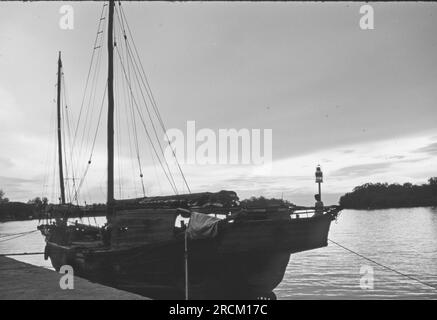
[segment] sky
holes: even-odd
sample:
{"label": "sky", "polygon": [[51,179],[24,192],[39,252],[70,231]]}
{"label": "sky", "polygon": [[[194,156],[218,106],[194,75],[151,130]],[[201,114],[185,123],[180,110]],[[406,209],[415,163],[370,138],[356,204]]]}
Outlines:
{"label": "sky", "polygon": [[[215,132],[226,128],[272,129],[272,170],[254,165],[181,165],[192,192],[235,190],[241,198],[261,195],[286,199],[302,205],[312,204],[317,187],[314,181],[315,166],[321,164],[324,174],[322,192],[325,203],[337,203],[341,195],[366,182],[425,183],[429,177],[437,176],[437,98],[437,18],[437,3],[374,3],[374,30],[361,30],[359,26],[361,3],[265,3],[246,2],[236,3],[130,2],[123,5],[142,62],[166,127],[185,131],[187,122],[195,120],[197,128],[209,128]],[[57,197],[54,125],[56,72],[58,51],[62,51],[68,106],[73,125],[78,117],[102,4],[98,2],[0,2],[0,187],[10,200],[21,201],[44,195],[55,201]],[[141,196],[141,187],[129,148],[129,125],[120,125],[119,156],[116,168],[116,198]],[[97,202],[105,200],[106,169],[105,132],[98,132],[92,165],[83,188],[82,201]],[[154,162],[144,135],[139,137],[146,195],[171,194],[171,188]],[[74,8],[74,29],[62,30],[58,23],[62,16],[59,10],[66,3]],[[102,66],[96,102],[91,104],[93,122],[97,121],[106,74]],[[123,119],[123,108],[115,112]],[[121,79],[123,75],[120,68],[115,71]],[[82,173],[84,157],[77,174]]]}

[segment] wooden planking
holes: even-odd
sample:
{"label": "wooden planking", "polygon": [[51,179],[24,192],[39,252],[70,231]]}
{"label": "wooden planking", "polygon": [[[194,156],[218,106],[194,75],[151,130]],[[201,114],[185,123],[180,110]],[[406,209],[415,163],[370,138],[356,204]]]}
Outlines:
{"label": "wooden planking", "polygon": [[134,246],[137,245],[170,240],[174,238],[174,225],[177,214],[177,209],[137,209],[135,210],[125,210],[117,212],[114,221],[113,229],[111,238],[111,242],[114,247]]}
{"label": "wooden planking", "polygon": [[265,250],[287,250],[294,251],[300,247],[305,248],[312,247],[325,246],[330,223],[330,219],[323,218],[319,219],[307,219],[284,221],[273,220],[255,221],[248,221],[231,224],[222,227],[222,231],[220,245],[220,251],[225,252],[234,252],[241,251],[241,252]]}

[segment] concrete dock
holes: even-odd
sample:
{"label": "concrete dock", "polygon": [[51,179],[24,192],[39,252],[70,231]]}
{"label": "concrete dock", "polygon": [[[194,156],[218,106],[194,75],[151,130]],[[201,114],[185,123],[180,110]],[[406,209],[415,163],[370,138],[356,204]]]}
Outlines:
{"label": "concrete dock", "polygon": [[74,289],[61,289],[59,284],[60,280],[63,275],[51,270],[24,263],[7,257],[0,256],[0,300],[65,300],[147,300],[147,298],[141,296],[98,284],[75,276],[74,279]]}

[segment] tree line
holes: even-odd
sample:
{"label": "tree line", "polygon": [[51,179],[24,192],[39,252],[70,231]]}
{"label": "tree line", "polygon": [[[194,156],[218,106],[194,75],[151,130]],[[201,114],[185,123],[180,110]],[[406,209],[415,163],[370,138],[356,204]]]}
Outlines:
{"label": "tree line", "polygon": [[27,203],[10,201],[9,198],[5,197],[5,194],[3,190],[0,190],[0,221],[13,220],[23,220],[33,218],[40,218],[43,214],[44,210],[48,205],[48,199],[44,197],[44,198],[37,197],[28,201]]}
{"label": "tree line", "polygon": [[[0,189],[0,221],[36,219],[42,219],[47,217],[48,212],[50,212],[50,207],[55,205],[49,203],[47,198],[43,197],[44,198],[37,197],[28,201],[27,203],[19,202],[12,202],[4,196],[4,192]],[[265,207],[288,206],[293,206],[295,205],[286,200],[273,198],[266,198],[262,196],[260,197],[253,197],[241,201],[241,205],[244,207]],[[91,211],[94,212],[101,211],[103,216],[105,213],[105,204],[93,204]],[[80,216],[79,211],[76,216]]]}
{"label": "tree line", "polygon": [[353,209],[371,209],[394,208],[409,207],[432,206],[437,206],[437,177],[433,177],[429,179],[427,184],[417,185],[410,183],[399,184],[377,183],[368,183],[355,187],[352,192],[346,194],[341,197],[339,202],[342,207]]}
{"label": "tree line", "polygon": [[241,205],[244,207],[266,207],[287,206],[293,206],[295,205],[287,200],[274,198],[266,198],[262,196],[258,197],[256,197],[252,196],[252,197],[241,201]]}
{"label": "tree line", "polygon": [[[6,197],[4,192],[0,189],[0,221],[22,220],[35,219],[44,219],[52,216],[53,208],[57,205],[49,202],[46,197],[36,197],[26,202],[28,203],[11,201]],[[105,211],[105,204],[93,204],[86,207],[90,213],[91,211],[93,215],[104,215]],[[80,210],[79,206],[71,206],[69,210],[70,217],[80,217],[90,215],[83,210]]]}

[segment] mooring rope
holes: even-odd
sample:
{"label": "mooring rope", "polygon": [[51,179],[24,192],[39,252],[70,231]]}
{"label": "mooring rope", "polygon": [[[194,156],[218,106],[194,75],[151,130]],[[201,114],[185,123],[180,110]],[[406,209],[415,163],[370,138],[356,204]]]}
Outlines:
{"label": "mooring rope", "polygon": [[[35,230],[26,232],[19,233],[6,235],[1,237],[0,243],[15,239],[21,237],[31,234],[35,232],[38,232],[38,230]],[[8,239],[3,239],[6,238]]]}
{"label": "mooring rope", "polygon": [[0,256],[18,256],[35,255],[41,255],[45,253],[43,252],[21,252],[19,253],[10,253],[0,254]]}
{"label": "mooring rope", "polygon": [[435,290],[437,290],[437,286],[431,284],[423,281],[419,279],[406,274],[387,266],[372,259],[365,256],[334,241],[330,239],[327,240],[347,251],[356,255],[383,268],[414,281],[431,288]]}
{"label": "mooring rope", "polygon": [[28,234],[39,231],[37,230],[30,230],[32,231],[28,231],[16,233],[0,233],[0,238],[9,237],[19,235],[23,235]]}
{"label": "mooring rope", "polygon": [[[5,242],[11,240],[28,235],[38,231],[40,230],[31,230],[33,231],[29,231],[17,233],[6,233],[0,234],[0,238],[8,238],[6,239],[1,239],[0,242]],[[12,253],[0,253],[0,257],[5,256],[20,256],[33,255],[37,255],[44,254],[44,252],[14,252]]]}

